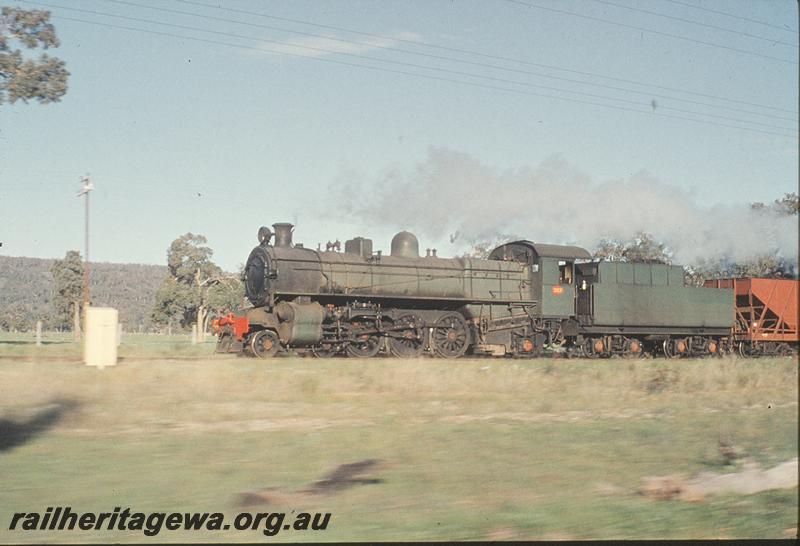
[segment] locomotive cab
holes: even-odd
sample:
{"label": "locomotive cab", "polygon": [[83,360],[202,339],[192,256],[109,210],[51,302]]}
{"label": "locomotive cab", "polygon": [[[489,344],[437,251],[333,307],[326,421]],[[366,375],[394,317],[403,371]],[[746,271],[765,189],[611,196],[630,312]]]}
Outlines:
{"label": "locomotive cab", "polygon": [[568,318],[574,315],[575,288],[573,284],[574,260],[559,259],[555,257],[539,257],[540,264],[542,288],[542,315],[550,317]]}
{"label": "locomotive cab", "polygon": [[497,247],[490,255],[489,259],[520,261],[530,266],[533,299],[541,302],[535,312],[541,318],[564,319],[574,317],[576,296],[576,261],[591,259],[591,255],[581,247],[541,244],[528,241],[517,241]]}

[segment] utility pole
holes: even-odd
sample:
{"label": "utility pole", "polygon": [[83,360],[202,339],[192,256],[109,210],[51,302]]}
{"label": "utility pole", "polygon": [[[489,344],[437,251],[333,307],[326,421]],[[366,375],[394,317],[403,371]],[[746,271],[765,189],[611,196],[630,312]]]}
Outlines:
{"label": "utility pole", "polygon": [[89,285],[90,277],[89,252],[89,217],[90,203],[89,194],[94,188],[92,183],[88,174],[80,179],[83,184],[82,189],[78,192],[77,197],[85,196],[85,259],[83,275],[83,301],[84,323],[90,301],[90,289]]}

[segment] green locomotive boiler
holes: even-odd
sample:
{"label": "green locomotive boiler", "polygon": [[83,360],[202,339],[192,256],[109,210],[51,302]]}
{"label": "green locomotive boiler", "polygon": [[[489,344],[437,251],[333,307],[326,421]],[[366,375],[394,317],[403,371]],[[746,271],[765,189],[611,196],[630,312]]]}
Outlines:
{"label": "green locomotive boiler", "polygon": [[308,249],[292,242],[292,224],[273,224],[274,232],[263,226],[259,231],[259,245],[251,251],[244,272],[246,295],[253,306],[215,321],[221,351],[246,350],[259,357],[269,357],[284,349],[308,350],[321,357],[342,353],[356,357],[372,357],[384,348],[397,357],[417,357],[427,350],[440,357],[456,358],[466,354],[533,356],[544,350],[589,356],[638,355],[658,349],[670,356],[719,353],[725,346],[732,322],[732,290],[683,287],[682,268],[667,265],[594,262],[584,248],[518,241],[499,246],[486,259],[437,257],[435,249],[421,257],[415,235],[401,231],[392,240],[390,253],[373,252],[371,239],[359,237],[346,241],[342,252],[337,244],[329,244],[325,251]]}

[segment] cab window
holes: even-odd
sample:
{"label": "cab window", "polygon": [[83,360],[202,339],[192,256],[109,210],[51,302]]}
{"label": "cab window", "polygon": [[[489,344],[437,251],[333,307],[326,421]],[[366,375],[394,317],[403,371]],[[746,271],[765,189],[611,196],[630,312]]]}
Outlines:
{"label": "cab window", "polygon": [[559,261],[559,284],[573,284],[573,262]]}

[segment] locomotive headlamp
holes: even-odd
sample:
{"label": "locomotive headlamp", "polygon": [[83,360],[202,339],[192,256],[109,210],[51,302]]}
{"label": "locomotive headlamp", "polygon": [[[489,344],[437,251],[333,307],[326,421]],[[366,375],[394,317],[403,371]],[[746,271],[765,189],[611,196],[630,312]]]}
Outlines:
{"label": "locomotive headlamp", "polygon": [[258,239],[259,243],[264,245],[268,244],[272,236],[272,232],[267,226],[261,226],[258,231]]}

